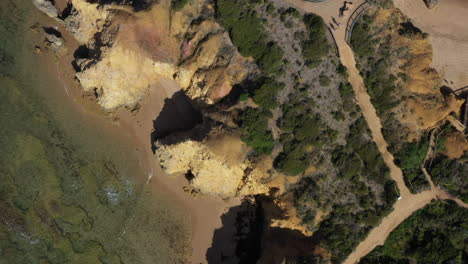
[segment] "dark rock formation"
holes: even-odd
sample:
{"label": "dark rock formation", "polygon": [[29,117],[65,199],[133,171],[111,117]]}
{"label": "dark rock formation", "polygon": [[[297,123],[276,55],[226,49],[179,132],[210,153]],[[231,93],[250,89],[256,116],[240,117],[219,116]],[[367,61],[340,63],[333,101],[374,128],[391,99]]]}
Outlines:
{"label": "dark rock formation", "polygon": [[428,8],[431,9],[433,8],[438,4],[439,0],[424,0],[425,3]]}

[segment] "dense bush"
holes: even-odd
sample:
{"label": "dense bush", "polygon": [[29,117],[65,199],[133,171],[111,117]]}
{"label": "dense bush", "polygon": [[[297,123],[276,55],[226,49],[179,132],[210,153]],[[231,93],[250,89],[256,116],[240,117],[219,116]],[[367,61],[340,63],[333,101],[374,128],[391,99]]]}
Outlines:
{"label": "dense bush", "polygon": [[451,194],[461,199],[466,203],[468,203],[468,182],[466,178],[468,174],[468,152],[464,152],[466,154],[459,159],[450,159],[446,156],[442,154],[438,154],[433,161],[429,172],[435,184],[441,185],[444,188]]}
{"label": "dense bush", "polygon": [[185,5],[190,1],[188,0],[172,0],[171,3],[171,7],[175,10],[177,11],[180,10],[185,7]]}
{"label": "dense bush", "polygon": [[320,147],[324,144],[334,142],[337,132],[327,127],[321,120],[319,115],[313,113],[310,109],[311,104],[308,98],[302,98],[296,102],[293,100],[288,104],[282,105],[283,115],[278,121],[278,127],[282,130],[281,140],[283,144],[283,150],[275,160],[275,168],[284,173],[290,175],[296,175],[302,173],[310,164],[307,148]]}
{"label": "dense bush", "polygon": [[354,51],[357,55],[362,57],[367,56],[373,56],[375,52],[374,48],[376,43],[371,34],[370,29],[372,21],[371,17],[367,15],[363,15],[356,23],[353,28],[350,39],[351,45]]}
{"label": "dense bush", "polygon": [[252,6],[251,1],[245,0],[219,0],[217,3],[217,18],[229,33],[234,44],[242,55],[247,57],[252,56],[256,61],[260,68],[268,74],[279,74],[283,62],[283,51],[275,42],[268,41],[268,37],[264,30],[262,21],[258,16]]}
{"label": "dense bush", "polygon": [[330,47],[326,34],[326,28],[325,24],[323,20],[320,16],[313,14],[306,14],[303,19],[305,25],[307,30],[307,37],[309,37],[302,42],[302,50],[306,65],[313,68],[319,65],[323,58],[325,56],[329,53]]}
{"label": "dense bush", "polygon": [[274,146],[274,141],[270,130],[268,130],[268,124],[267,124],[270,113],[264,110],[258,109],[249,108],[243,112],[239,119],[239,124],[241,128],[242,134],[241,138],[245,143],[253,148],[253,150],[259,154],[270,154]]}
{"label": "dense bush", "polygon": [[[344,146],[338,147],[333,151],[332,161],[337,170],[340,183],[339,191],[334,191],[328,187],[319,185],[320,176],[314,176],[304,179],[299,185],[295,192],[296,197],[295,204],[297,211],[303,222],[310,228],[314,228],[314,217],[317,210],[327,211],[331,212],[320,225],[313,236],[320,241],[320,245],[332,253],[332,263],[338,263],[342,261],[380,220],[392,210],[392,206],[399,196],[395,182],[390,179],[387,168],[376,146],[369,138],[370,133],[364,120],[361,116],[351,127]],[[343,194],[354,197],[352,204],[343,200]],[[370,187],[377,185],[383,190],[378,194]]]}
{"label": "dense bush", "polygon": [[375,263],[466,263],[467,257],[466,241],[468,241],[468,233],[466,232],[468,215],[468,211],[460,207],[452,201],[437,201],[419,210],[397,227],[388,237],[384,245],[378,247],[368,255],[362,259],[360,263],[368,264]]}
{"label": "dense bush", "polygon": [[400,166],[403,172],[405,182],[411,192],[415,193],[430,188],[429,184],[421,170],[422,161],[423,161],[428,150],[428,143],[424,136],[421,140],[403,144],[400,150],[395,153],[395,163]]}
{"label": "dense bush", "polygon": [[271,109],[277,107],[278,105],[276,97],[277,93],[284,88],[284,84],[283,83],[279,83],[271,79],[270,79],[266,81],[258,88],[258,89],[254,91],[253,99],[255,103],[256,103],[263,108],[267,109]]}

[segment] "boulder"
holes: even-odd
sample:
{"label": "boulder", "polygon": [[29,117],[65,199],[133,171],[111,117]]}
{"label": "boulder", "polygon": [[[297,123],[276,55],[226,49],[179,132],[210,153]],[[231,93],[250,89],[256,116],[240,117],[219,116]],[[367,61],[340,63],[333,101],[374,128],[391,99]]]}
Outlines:
{"label": "boulder", "polygon": [[428,8],[431,9],[437,5],[439,1],[440,0],[424,0],[425,3]]}
{"label": "boulder", "polygon": [[49,0],[33,0],[33,4],[40,10],[46,14],[50,17],[54,19],[56,19],[58,16],[58,12],[56,8],[53,3]]}

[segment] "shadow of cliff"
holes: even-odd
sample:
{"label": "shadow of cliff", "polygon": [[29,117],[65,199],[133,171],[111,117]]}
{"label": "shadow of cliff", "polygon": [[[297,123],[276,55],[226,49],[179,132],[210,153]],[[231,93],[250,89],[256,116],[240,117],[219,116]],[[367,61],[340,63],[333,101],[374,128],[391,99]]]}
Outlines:
{"label": "shadow of cliff", "polygon": [[87,2],[94,3],[96,3],[100,5],[114,4],[121,5],[127,5],[133,7],[135,11],[139,11],[147,9],[152,5],[159,2],[159,0],[135,0],[131,1],[125,0],[87,0]]}
{"label": "shadow of cliff", "polygon": [[[165,99],[164,106],[159,115],[153,122],[153,131],[150,138],[152,145],[155,140],[161,139],[175,132],[181,132],[190,130],[194,128],[203,121],[202,115],[193,106],[189,97],[182,91],[178,91],[170,98]],[[192,136],[196,136],[200,132],[200,136],[205,135],[205,131],[193,131]],[[179,140],[188,136],[178,135]],[[170,143],[172,140],[168,138],[166,143]],[[153,153],[155,150],[153,145],[153,147]]]}
{"label": "shadow of cliff", "polygon": [[270,264],[293,263],[315,263],[313,262],[303,262],[310,259],[316,259],[317,257],[313,256],[314,249],[318,246],[317,238],[315,236],[309,237],[303,235],[300,231],[287,228],[271,227],[269,223],[271,219],[280,219],[285,218],[285,214],[282,208],[277,205],[271,197],[267,196],[257,196],[257,202],[261,203],[265,219],[262,242],[261,256],[257,262],[259,264]]}
{"label": "shadow of cliff", "polygon": [[284,217],[284,211],[275,203],[271,197],[263,195],[257,195],[254,202],[244,201],[241,205],[233,207],[221,217],[222,223],[222,227],[214,231],[212,243],[212,247],[207,250],[206,256],[209,264],[220,263],[226,264],[237,263],[247,264],[254,263],[269,264],[292,263],[310,263],[306,260],[314,260],[319,258],[312,255],[317,245],[316,238],[305,236],[299,231],[286,228],[270,227],[270,219],[274,218],[276,219]]}
{"label": "shadow of cliff", "polygon": [[212,246],[207,250],[206,257],[209,264],[217,264],[221,263],[225,264],[246,263],[256,263],[260,256],[260,251],[263,223],[263,217],[261,207],[259,204],[244,200],[239,206],[231,207],[228,212],[221,216],[222,223],[222,227],[216,230],[213,235]]}

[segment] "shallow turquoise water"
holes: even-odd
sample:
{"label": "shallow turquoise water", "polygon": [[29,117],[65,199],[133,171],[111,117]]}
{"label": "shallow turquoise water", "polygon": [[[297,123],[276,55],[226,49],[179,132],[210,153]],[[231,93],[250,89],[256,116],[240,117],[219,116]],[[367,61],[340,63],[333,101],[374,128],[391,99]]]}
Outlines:
{"label": "shallow turquoise water", "polygon": [[146,188],[144,184],[136,180],[142,173],[134,156],[128,154],[130,148],[98,127],[87,123],[86,117],[74,112],[73,108],[52,93],[50,85],[54,85],[33,53],[34,42],[27,36],[32,34],[30,28],[38,14],[29,1],[0,0],[0,225],[0,264],[7,263],[182,263],[188,248],[188,230],[180,212],[172,208],[169,202]]}

